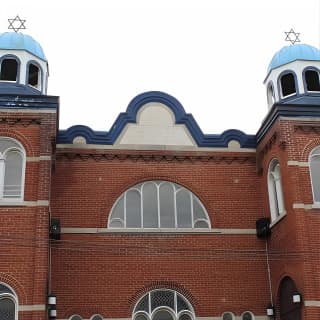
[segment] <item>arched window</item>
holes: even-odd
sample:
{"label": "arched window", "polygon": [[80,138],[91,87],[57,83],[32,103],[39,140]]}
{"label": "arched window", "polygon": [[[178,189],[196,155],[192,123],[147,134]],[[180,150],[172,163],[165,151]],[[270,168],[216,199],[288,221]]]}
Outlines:
{"label": "arched window", "polygon": [[0,66],[0,80],[7,81],[12,81],[16,82],[18,79],[18,67],[19,65],[17,60],[13,58],[6,58],[2,60]]}
{"label": "arched window", "polygon": [[147,181],[149,182],[140,183],[129,189],[120,196],[114,205],[110,213],[108,227],[111,228],[140,228],[138,229],[182,228],[197,229],[201,228],[210,229],[210,221],[205,208],[197,197],[191,192],[185,188],[177,184],[166,181]]}
{"label": "arched window", "polygon": [[231,312],[224,312],[221,318],[223,319],[221,320],[233,320],[235,319],[235,315]]}
{"label": "arched window", "polygon": [[73,320],[83,320],[83,318],[79,315],[73,315],[68,319]]}
{"label": "arched window", "polygon": [[159,289],[151,291],[143,296],[135,306],[132,319],[135,320],[195,320],[194,312],[193,308],[186,298],[179,293],[175,291],[166,289]]}
{"label": "arched window", "polygon": [[312,186],[313,196],[314,202],[320,203],[320,146],[319,146],[314,149],[311,152],[309,161],[310,167],[311,182]]}
{"label": "arched window", "polygon": [[306,89],[308,91],[320,91],[320,85],[319,76],[319,72],[315,70],[306,70],[304,73]]}
{"label": "arched window", "polygon": [[24,186],[25,160],[25,153],[24,149],[21,144],[17,141],[13,139],[5,137],[0,137],[0,201],[9,200],[23,200]]}
{"label": "arched window", "polygon": [[97,315],[93,315],[90,319],[91,320],[103,320],[103,317],[101,315],[95,314]]}
{"label": "arched window", "polygon": [[274,89],[272,83],[269,83],[267,89],[267,100],[269,108],[271,108],[275,101],[274,93]]}
{"label": "arched window", "polygon": [[16,320],[18,311],[17,304],[18,306],[16,294],[7,285],[0,283],[0,319],[3,320]]}
{"label": "arched window", "polygon": [[41,90],[41,70],[39,66],[37,64],[33,63],[29,63],[28,65],[27,72],[27,84],[34,87],[39,90]]}
{"label": "arched window", "polygon": [[281,180],[280,165],[278,161],[279,160],[273,159],[275,160],[272,160],[269,166],[268,175],[268,185],[269,201],[271,213],[271,220],[274,221],[280,216],[284,214],[285,212],[283,197],[282,184]]}
{"label": "arched window", "polygon": [[280,81],[282,97],[286,97],[297,93],[296,88],[295,78],[293,73],[291,71],[290,73],[286,73],[281,76]]}
{"label": "arched window", "polygon": [[254,320],[255,318],[253,313],[249,311],[245,311],[241,316],[241,319],[244,320]]}

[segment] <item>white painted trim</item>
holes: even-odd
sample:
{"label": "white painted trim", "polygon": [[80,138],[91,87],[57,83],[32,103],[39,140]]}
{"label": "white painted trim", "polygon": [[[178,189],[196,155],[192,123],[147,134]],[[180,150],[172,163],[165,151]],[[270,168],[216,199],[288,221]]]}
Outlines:
{"label": "white painted trim", "polygon": [[46,309],[46,305],[44,304],[39,304],[35,305],[19,305],[18,307],[18,311],[21,312],[38,311],[45,311]]}
{"label": "white painted trim", "polygon": [[29,207],[42,206],[49,206],[49,201],[47,200],[39,200],[35,201],[0,201],[0,207],[17,206],[25,206]]}
{"label": "white painted trim", "polygon": [[287,165],[290,166],[296,166],[305,167],[309,167],[309,163],[307,162],[303,162],[292,160],[288,160]]}
{"label": "white painted trim", "polygon": [[57,144],[56,147],[58,149],[82,149],[115,150],[127,149],[130,150],[161,150],[192,151],[201,151],[224,152],[233,152],[233,153],[237,152],[242,153],[246,152],[255,153],[257,149],[251,148],[236,148],[232,147],[228,148],[216,148],[212,147],[210,148],[206,147],[190,146],[179,146],[157,145],[114,145],[80,144]]}
{"label": "white painted trim", "polygon": [[256,235],[256,229],[221,229],[217,228],[209,229],[202,229],[180,228],[170,228],[166,229],[164,228],[150,229],[146,229],[136,228],[138,229],[130,228],[126,229],[124,228],[118,229],[114,228],[76,228],[70,227],[68,228],[61,228],[61,233],[68,234],[85,234],[108,233],[174,233],[178,234],[183,233],[204,234],[202,233],[215,234],[248,234],[252,235],[252,234]]}
{"label": "white painted trim", "polygon": [[320,209],[320,203],[307,204],[299,203],[293,203],[293,209],[303,209],[307,210],[316,209]]}
{"label": "white painted trim", "polygon": [[26,161],[29,162],[33,162],[46,161],[51,160],[51,156],[41,156],[37,157],[26,157]]}
{"label": "white painted trim", "polygon": [[28,109],[28,107],[24,107],[26,108],[13,108],[15,109],[3,108],[1,110],[2,112],[11,113],[56,113],[56,110],[54,109],[44,109],[42,106],[41,109]]}
{"label": "white painted trim", "polygon": [[305,300],[304,303],[306,307],[320,307],[320,300]]}
{"label": "white painted trim", "polygon": [[286,215],[287,214],[285,210],[284,213],[276,218],[275,220],[271,222],[270,227],[272,227],[282,220]]}

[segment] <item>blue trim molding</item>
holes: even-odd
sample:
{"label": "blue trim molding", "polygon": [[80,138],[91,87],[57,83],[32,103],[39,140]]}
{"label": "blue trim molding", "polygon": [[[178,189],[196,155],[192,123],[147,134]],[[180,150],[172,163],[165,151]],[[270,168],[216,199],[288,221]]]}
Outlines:
{"label": "blue trim molding", "polygon": [[150,102],[161,103],[165,105],[171,109],[175,117],[175,123],[185,125],[199,147],[228,147],[229,140],[237,140],[242,148],[255,148],[256,144],[256,140],[255,135],[248,135],[238,130],[233,129],[225,131],[221,134],[204,134],[191,114],[187,114],[179,101],[174,97],[162,92],[156,91],[150,91],[138,95],[128,105],[126,112],[120,113],[109,132],[105,131],[94,131],[86,126],[79,125],[73,126],[65,130],[60,130],[57,139],[57,143],[62,144],[72,144],[75,137],[81,136],[86,139],[87,144],[99,144],[110,145],[114,144],[124,128],[129,123],[137,123],[137,114],[141,107]]}

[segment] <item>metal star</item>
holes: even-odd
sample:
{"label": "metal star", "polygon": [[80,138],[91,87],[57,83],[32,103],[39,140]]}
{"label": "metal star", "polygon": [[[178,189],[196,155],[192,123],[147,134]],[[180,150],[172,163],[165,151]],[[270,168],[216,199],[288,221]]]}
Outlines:
{"label": "metal star", "polygon": [[27,29],[26,28],[24,24],[26,20],[22,20],[18,15],[13,19],[8,19],[9,25],[8,29],[12,29],[16,32],[17,32],[23,29]]}
{"label": "metal star", "polygon": [[289,41],[292,43],[290,44],[295,44],[296,42],[300,42],[300,41],[299,37],[300,33],[296,33],[292,28],[289,32],[285,32],[286,36],[285,41]]}

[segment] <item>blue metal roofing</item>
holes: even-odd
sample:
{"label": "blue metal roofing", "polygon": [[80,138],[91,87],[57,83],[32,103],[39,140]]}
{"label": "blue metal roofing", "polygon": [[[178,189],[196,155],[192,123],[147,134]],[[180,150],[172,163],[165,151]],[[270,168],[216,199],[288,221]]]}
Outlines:
{"label": "blue metal roofing", "polygon": [[303,60],[320,61],[320,50],[312,46],[305,44],[294,44],[296,45],[285,46],[274,55],[268,67],[268,72],[275,68],[297,60]]}
{"label": "blue metal roofing", "polygon": [[7,32],[3,33],[0,33],[0,49],[19,50],[25,50],[36,56],[41,59],[47,61],[43,50],[39,43],[36,41],[30,36],[25,34],[13,32]]}

